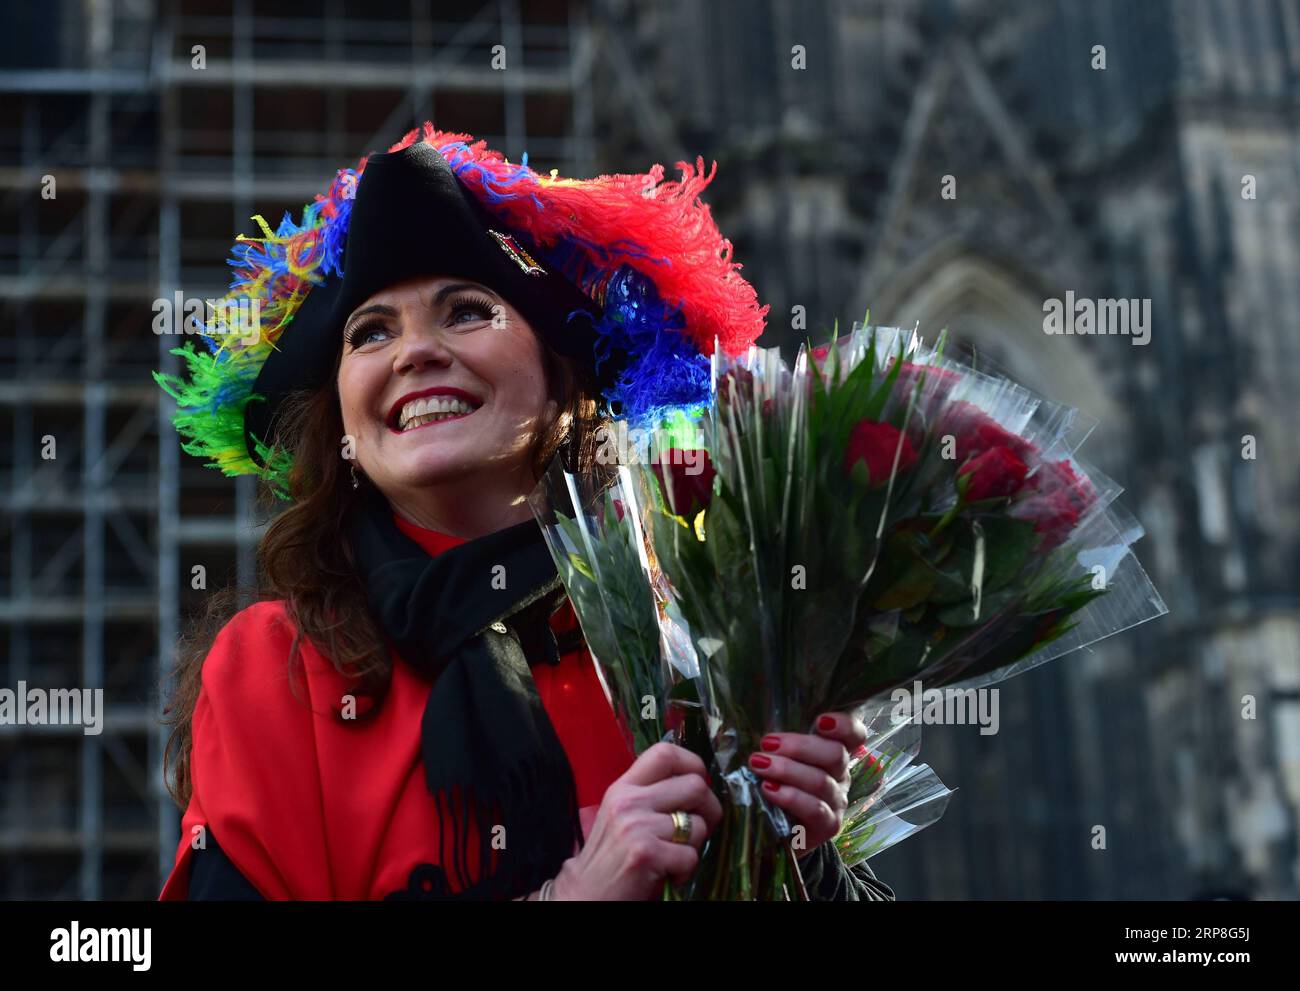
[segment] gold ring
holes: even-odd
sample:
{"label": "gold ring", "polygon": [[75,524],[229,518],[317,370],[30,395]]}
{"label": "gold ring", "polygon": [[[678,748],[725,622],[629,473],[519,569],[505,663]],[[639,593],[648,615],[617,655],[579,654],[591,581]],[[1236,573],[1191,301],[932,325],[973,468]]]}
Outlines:
{"label": "gold ring", "polygon": [[674,826],[672,842],[677,843],[689,843],[691,834],[691,815],[684,811],[679,810],[671,813]]}

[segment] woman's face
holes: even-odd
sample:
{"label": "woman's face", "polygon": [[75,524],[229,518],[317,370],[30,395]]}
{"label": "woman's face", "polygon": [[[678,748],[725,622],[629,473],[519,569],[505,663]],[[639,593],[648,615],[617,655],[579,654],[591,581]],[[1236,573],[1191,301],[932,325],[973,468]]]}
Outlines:
{"label": "woman's face", "polygon": [[419,504],[421,490],[451,482],[469,482],[488,499],[498,492],[527,491],[532,485],[530,451],[533,440],[555,415],[558,406],[549,398],[540,341],[524,318],[501,297],[478,283],[456,277],[420,277],[392,285],[365,300],[345,321],[338,385],[344,429],[353,442],[352,454],[365,474],[392,502],[408,505]]}

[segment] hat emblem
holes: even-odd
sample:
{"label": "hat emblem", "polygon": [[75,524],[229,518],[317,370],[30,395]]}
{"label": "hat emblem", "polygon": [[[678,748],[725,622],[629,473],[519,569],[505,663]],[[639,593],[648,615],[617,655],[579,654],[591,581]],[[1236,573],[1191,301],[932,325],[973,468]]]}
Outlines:
{"label": "hat emblem", "polygon": [[527,275],[541,275],[546,274],[545,270],[530,256],[512,235],[505,234],[489,229],[488,233],[494,237],[502,248],[519,266]]}

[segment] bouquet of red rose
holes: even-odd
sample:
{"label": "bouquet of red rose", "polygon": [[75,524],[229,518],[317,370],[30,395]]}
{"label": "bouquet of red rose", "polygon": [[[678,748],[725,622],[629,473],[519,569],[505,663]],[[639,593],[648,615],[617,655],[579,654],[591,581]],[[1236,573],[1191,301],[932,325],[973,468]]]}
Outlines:
{"label": "bouquet of red rose", "polygon": [[[662,463],[645,472],[622,466],[594,474],[569,472],[557,458],[530,500],[582,626],[606,694],[631,747],[637,754],[663,739],[691,747],[708,765],[715,766],[709,729],[710,719],[702,703],[696,649],[644,529],[652,515],[663,511],[661,485],[672,483]],[[890,847],[940,818],[950,792],[928,766],[912,763],[919,750],[920,729],[909,720],[884,720],[884,707],[877,707],[869,720],[872,740],[851,758],[852,793],[837,847],[849,867]],[[727,858],[720,840],[713,842],[703,870],[684,888],[665,887],[666,900],[754,897],[731,889],[726,880]],[[712,474],[685,469],[678,484],[682,493],[693,484],[698,498],[708,498]],[[720,797],[729,804],[733,797],[720,788]]]}
{"label": "bouquet of red rose", "polygon": [[[1165,608],[1130,551],[1142,529],[1112,506],[1118,488],[1074,457],[1085,432],[1075,411],[1036,396],[1007,379],[960,365],[898,330],[860,328],[827,348],[802,350],[792,369],[772,350],[752,349],[741,358],[714,357],[714,401],[704,415],[652,434],[646,453],[620,468],[621,506],[637,505],[618,522],[645,551],[641,579],[654,590],[662,656],[671,642],[700,715],[694,746],[706,746],[725,792],[727,815],[705,850],[693,897],[766,899],[804,896],[795,855],[800,837],[778,809],[766,803],[745,758],[769,731],[808,730],[817,714],[874,704],[894,690],[993,682],[1163,612]],[[883,753],[855,764],[856,801],[835,848],[854,857],[873,851],[885,819],[863,820],[876,805],[888,815],[883,786],[890,770]],[[906,781],[893,778],[899,807],[908,807]],[[592,612],[574,598],[585,630]]]}

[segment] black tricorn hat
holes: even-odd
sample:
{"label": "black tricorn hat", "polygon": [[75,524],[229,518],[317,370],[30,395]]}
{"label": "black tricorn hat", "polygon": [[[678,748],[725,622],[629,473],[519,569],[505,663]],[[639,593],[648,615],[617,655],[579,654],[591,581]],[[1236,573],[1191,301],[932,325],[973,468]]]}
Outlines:
{"label": "black tricorn hat", "polygon": [[[442,154],[429,143],[417,142],[401,150],[369,157],[357,185],[348,225],[341,274],[313,287],[276,340],[276,346],[258,372],[252,391],[265,400],[248,402],[243,416],[247,451],[260,462],[255,437],[270,446],[280,405],[292,392],[324,386],[332,376],[347,317],[371,295],[393,284],[420,275],[455,276],[475,281],[493,290],[515,307],[555,352],[592,364],[600,307],[572,281],[543,260],[533,244],[495,219],[460,181]],[[619,370],[611,364],[602,367],[602,380]]]}

